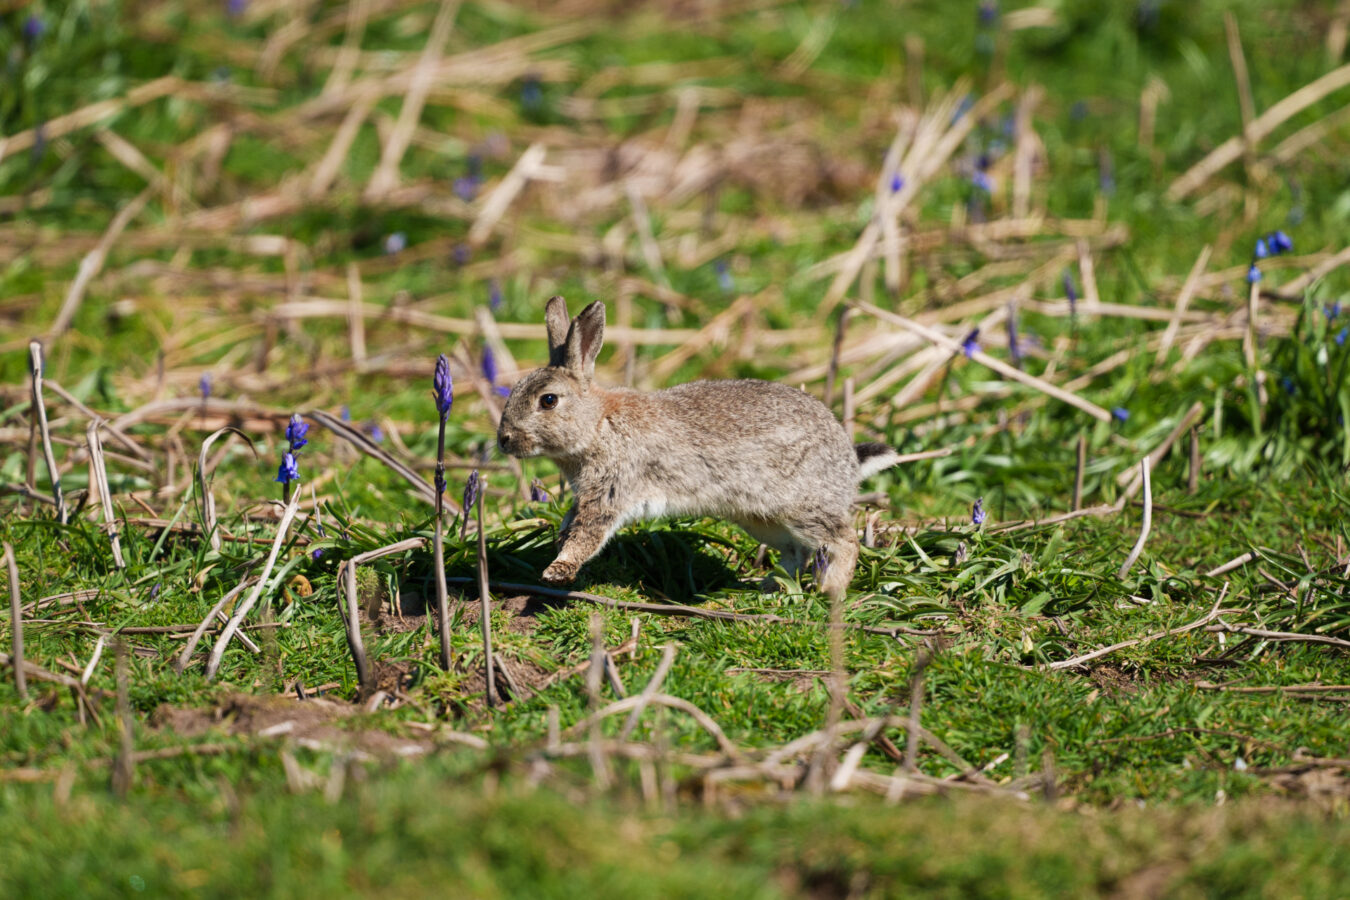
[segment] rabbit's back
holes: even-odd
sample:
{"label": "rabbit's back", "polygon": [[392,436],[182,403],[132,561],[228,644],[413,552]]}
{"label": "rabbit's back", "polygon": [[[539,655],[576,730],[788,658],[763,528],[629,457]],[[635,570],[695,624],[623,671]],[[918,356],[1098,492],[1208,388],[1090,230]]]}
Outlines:
{"label": "rabbit's back", "polygon": [[858,481],[858,458],[842,426],[820,401],[801,391],[782,384],[752,380],[694,382],[647,394],[624,391],[609,392],[612,411],[606,422],[614,431],[617,469],[626,470],[618,483],[632,484],[643,507],[641,519],[657,514],[713,514],[772,518],[786,507],[815,506],[832,510],[848,508]]}

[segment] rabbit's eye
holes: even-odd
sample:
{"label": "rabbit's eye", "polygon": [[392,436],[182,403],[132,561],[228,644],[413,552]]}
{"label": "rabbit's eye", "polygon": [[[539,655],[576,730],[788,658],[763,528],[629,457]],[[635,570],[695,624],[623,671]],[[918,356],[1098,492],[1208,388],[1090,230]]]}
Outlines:
{"label": "rabbit's eye", "polygon": [[557,406],[558,398],[555,394],[548,393],[541,396],[539,400],[540,407],[545,410],[552,410]]}

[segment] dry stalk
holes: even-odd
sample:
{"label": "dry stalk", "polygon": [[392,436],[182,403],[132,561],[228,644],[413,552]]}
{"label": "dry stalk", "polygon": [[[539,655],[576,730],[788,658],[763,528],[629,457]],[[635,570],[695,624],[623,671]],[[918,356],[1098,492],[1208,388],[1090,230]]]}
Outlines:
{"label": "dry stalk", "polygon": [[1236,609],[1220,609],[1228,590],[1228,584],[1225,583],[1214,605],[1205,616],[1179,628],[1165,630],[1149,634],[1142,637],[1121,642],[1075,657],[1050,663],[1043,667],[1049,670],[1058,670],[1076,667],[1122,649],[1162,638],[1180,634],[1206,626],[1221,615],[1242,612]]}
{"label": "dry stalk", "polygon": [[1135,544],[1117,573],[1117,577],[1123,581],[1142,552],[1150,532],[1152,523],[1152,504],[1150,470],[1150,458],[1146,456],[1141,460],[1140,467],[1143,491],[1143,513],[1140,534]]}
{"label": "dry stalk", "polygon": [[208,681],[212,681],[217,673],[224,651],[244,618],[256,603],[268,583],[270,575],[290,526],[298,510],[301,492],[297,490],[293,494],[283,513],[282,517],[277,527],[277,533],[256,584],[246,599],[237,606],[216,642],[208,658],[205,676]]}
{"label": "dry stalk", "polygon": [[[42,343],[36,339],[29,343],[30,354],[32,406],[52,487],[52,492],[58,515],[58,521],[63,525],[68,522],[68,512],[60,481],[60,476],[53,449],[43,396],[43,371],[44,365]],[[30,472],[33,468],[33,464],[30,460]]]}
{"label": "dry stalk", "polygon": [[89,456],[90,484],[97,492],[103,510],[105,526],[108,532],[115,565],[120,569],[124,569],[126,565],[120,546],[120,536],[117,529],[100,435],[101,420],[95,419],[89,423],[86,432]]}
{"label": "dry stalk", "polygon": [[484,653],[485,679],[485,703],[490,708],[496,706],[498,701],[494,675],[490,613],[491,609],[483,507],[485,498],[480,498],[476,505],[477,521],[477,582],[480,598],[480,621]]}
{"label": "dry stalk", "polygon": [[342,616],[349,648],[352,655],[357,673],[360,699],[366,701],[374,692],[374,684],[361,634],[357,595],[356,566],[351,559],[343,564],[343,579],[346,609]]}
{"label": "dry stalk", "polygon": [[23,640],[23,618],[17,564],[13,547],[6,541],[3,546],[7,571],[10,601],[12,654],[10,661],[14,668],[16,688],[21,700],[28,700]]}

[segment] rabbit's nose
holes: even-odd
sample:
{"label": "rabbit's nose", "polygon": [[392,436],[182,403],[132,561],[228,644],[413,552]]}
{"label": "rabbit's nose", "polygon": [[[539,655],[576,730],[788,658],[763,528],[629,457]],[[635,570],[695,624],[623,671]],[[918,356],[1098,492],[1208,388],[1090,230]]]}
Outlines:
{"label": "rabbit's nose", "polygon": [[504,429],[499,431],[497,442],[500,449],[504,452],[509,454],[511,452],[514,435],[509,431]]}

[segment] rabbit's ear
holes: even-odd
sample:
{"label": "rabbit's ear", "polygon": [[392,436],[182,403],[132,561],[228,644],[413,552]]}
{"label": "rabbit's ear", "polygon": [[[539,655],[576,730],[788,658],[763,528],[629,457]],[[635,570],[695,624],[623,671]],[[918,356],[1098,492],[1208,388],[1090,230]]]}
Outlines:
{"label": "rabbit's ear", "polygon": [[555,295],[546,303],[546,326],[549,349],[549,362],[551,366],[563,366],[566,362],[566,355],[565,351],[570,323],[570,319],[565,300],[561,295]]}
{"label": "rabbit's ear", "polygon": [[565,365],[573,374],[588,381],[593,376],[595,361],[603,341],[605,317],[605,307],[602,301],[595,301],[584,309],[572,322],[568,331],[565,349]]}

